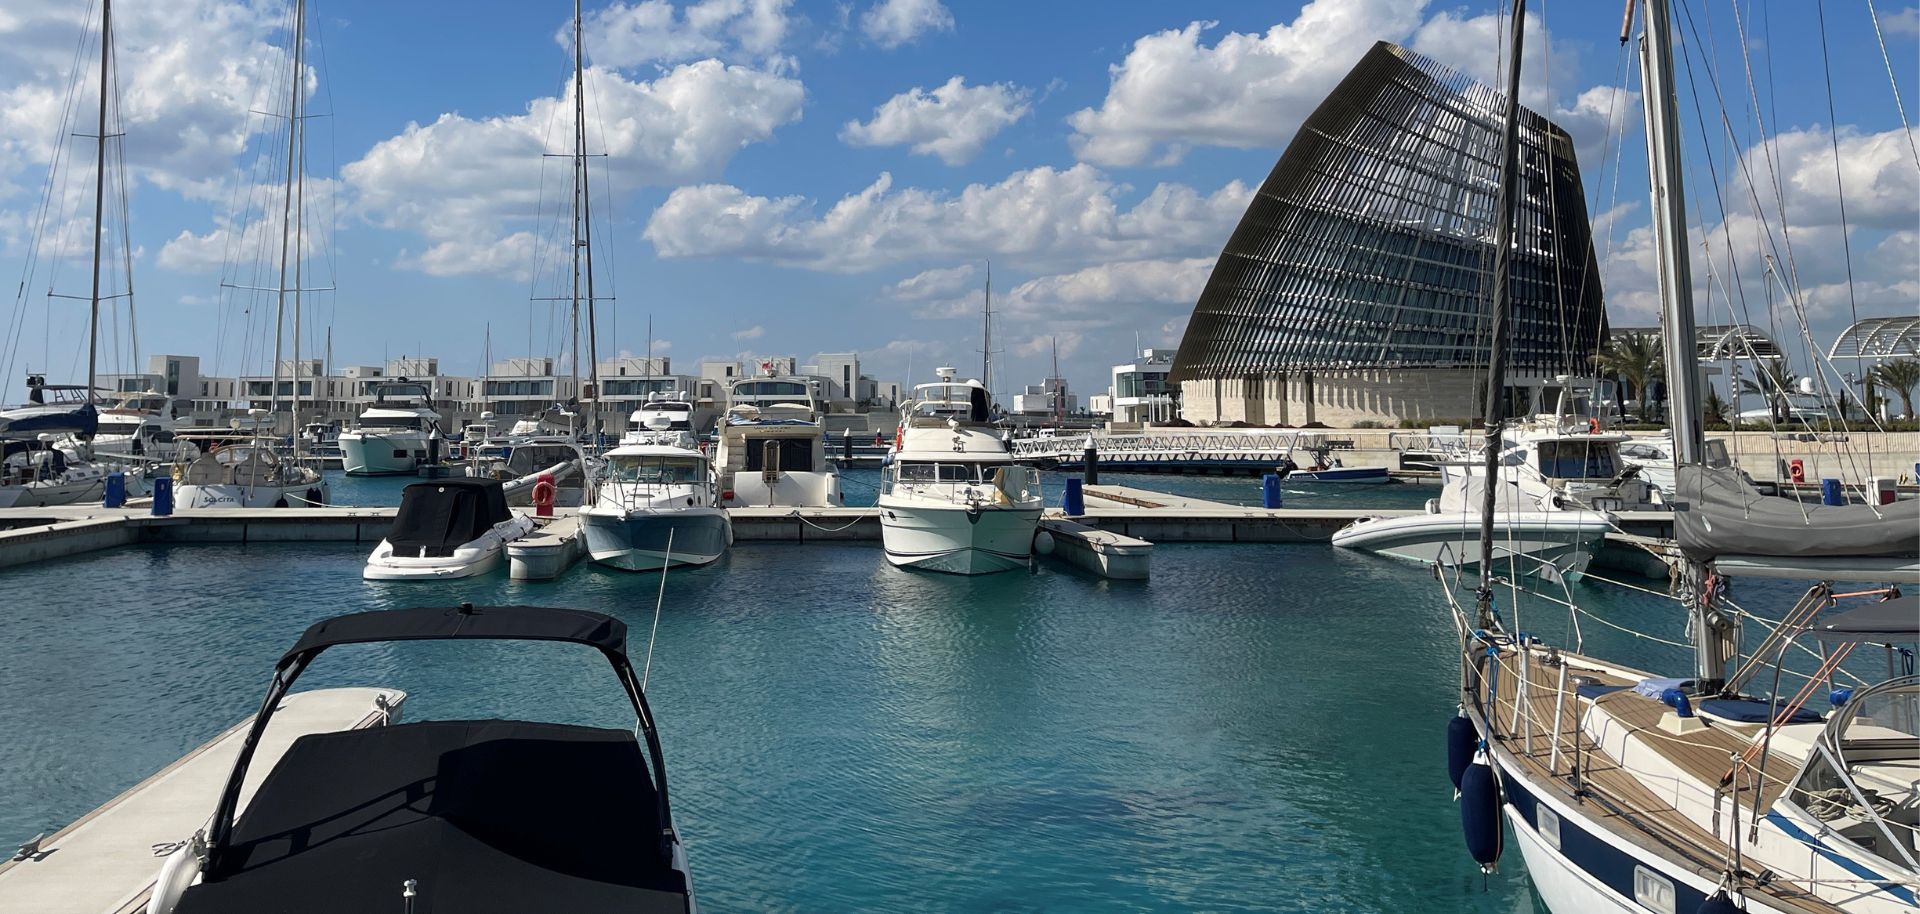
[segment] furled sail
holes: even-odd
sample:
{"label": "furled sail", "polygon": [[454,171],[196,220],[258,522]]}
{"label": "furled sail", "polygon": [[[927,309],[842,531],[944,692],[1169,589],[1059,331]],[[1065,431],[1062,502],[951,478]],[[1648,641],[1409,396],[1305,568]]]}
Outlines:
{"label": "furled sail", "polygon": [[1784,566],[1805,559],[1920,559],[1920,500],[1906,499],[1882,506],[1858,505],[1833,506],[1762,495],[1747,484],[1736,469],[1684,465],[1676,468],[1677,509],[1675,515],[1675,540],[1688,558],[1707,563],[1726,556],[1779,558]]}

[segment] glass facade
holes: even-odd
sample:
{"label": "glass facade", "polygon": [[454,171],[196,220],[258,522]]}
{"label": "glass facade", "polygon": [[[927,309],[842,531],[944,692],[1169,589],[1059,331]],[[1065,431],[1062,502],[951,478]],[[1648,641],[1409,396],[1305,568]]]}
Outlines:
{"label": "glass facade", "polygon": [[[1501,94],[1404,48],[1381,41],[1368,53],[1303,125],[1261,187],[1230,238],[1198,302],[1175,361],[1171,380],[1244,377],[1275,372],[1383,368],[1468,368],[1485,364],[1500,145]],[[1607,329],[1575,152],[1565,131],[1522,108],[1519,201],[1512,259],[1509,366],[1552,374],[1590,372],[1588,357]]]}

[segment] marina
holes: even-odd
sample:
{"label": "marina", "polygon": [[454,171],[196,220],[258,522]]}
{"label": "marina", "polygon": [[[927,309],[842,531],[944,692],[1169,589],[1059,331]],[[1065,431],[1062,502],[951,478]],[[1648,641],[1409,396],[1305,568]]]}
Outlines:
{"label": "marina", "polygon": [[1522,1],[1238,4],[996,7],[938,0],[470,3],[450,40],[436,4],[90,0],[73,9],[0,12],[0,89],[50,142],[0,141],[0,262],[21,271],[0,357],[0,912],[31,914],[520,914],[524,912],[1282,912],[1363,914],[1920,914],[1920,304],[1920,135],[1907,120],[1917,11],[1677,0],[1548,10]]}

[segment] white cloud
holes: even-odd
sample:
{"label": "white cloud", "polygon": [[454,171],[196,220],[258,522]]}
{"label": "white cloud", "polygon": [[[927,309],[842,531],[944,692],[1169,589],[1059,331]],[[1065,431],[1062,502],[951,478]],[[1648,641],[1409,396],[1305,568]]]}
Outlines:
{"label": "white cloud", "polygon": [[[633,3],[618,2],[585,16],[582,24],[587,55],[597,65],[626,69],[648,63],[675,63],[710,57],[768,60],[776,54],[785,40],[790,24],[787,12],[792,0],[703,0],[678,6],[664,0],[643,0]],[[554,38],[563,48],[572,48],[572,25],[570,21],[559,29]]]}
{"label": "white cloud", "polygon": [[916,41],[925,33],[933,31],[951,31],[955,24],[953,14],[938,0],[880,0],[861,16],[861,29],[868,38],[884,48],[893,48]]}
{"label": "white cloud", "polygon": [[936,155],[948,165],[960,165],[972,159],[991,138],[1029,113],[1032,91],[1004,83],[968,87],[959,75],[929,93],[918,86],[878,106],[869,122],[849,121],[839,135],[849,145],[864,146],[909,145],[915,154]]}
{"label": "white cloud", "polygon": [[[1422,24],[1412,37],[1409,47],[1504,93],[1506,83],[1504,72],[1510,18],[1491,13],[1465,18],[1456,11],[1440,11]],[[1567,83],[1567,77],[1579,73],[1579,56],[1572,46],[1553,40],[1543,20],[1536,14],[1527,15],[1520,94],[1522,104],[1537,111],[1549,111],[1556,96],[1554,88]]]}
{"label": "white cloud", "polygon": [[1880,28],[1887,34],[1911,37],[1920,36],[1920,7],[1908,7],[1908,8],[1882,13],[1878,16]]}
{"label": "white cloud", "polygon": [[971,264],[964,264],[956,267],[928,269],[898,282],[888,289],[888,295],[892,298],[903,301],[919,301],[952,294],[970,285],[977,268]]}
{"label": "white cloud", "polygon": [[[196,193],[217,186],[262,120],[249,115],[249,108],[274,108],[273,86],[284,96],[288,64],[284,52],[267,41],[279,40],[284,11],[277,5],[216,0],[179,0],[165,4],[131,4],[116,11],[114,32],[120,119],[131,176],[162,187]],[[98,23],[81,21],[88,7],[63,0],[13,0],[0,18],[0,108],[0,197],[6,197],[19,174],[42,167],[50,160],[68,97],[64,89],[84,28],[97,31]],[[74,99],[76,123],[90,123],[98,84],[85,64]],[[97,34],[81,59],[97,54]]]}
{"label": "white cloud", "polygon": [[[407,260],[408,265],[437,275],[480,273],[515,275],[531,265],[531,254],[517,265],[510,262],[515,250],[531,251],[533,235],[523,245],[514,239],[534,221],[541,205],[543,154],[563,148],[571,126],[571,85],[562,95],[534,100],[525,113],[475,119],[449,112],[428,125],[411,124],[400,134],[379,143],[341,172],[356,195],[356,211],[382,226],[418,232],[430,242],[429,253]],[[674,67],[651,81],[637,81],[597,66],[588,73],[590,140],[605,162],[615,196],[644,184],[671,184],[708,177],[720,171],[741,147],[768,140],[777,128],[799,118],[805,91],[796,79],[710,59]],[[605,190],[602,177],[596,173],[596,190]]]}
{"label": "white cloud", "polygon": [[1242,148],[1283,143],[1326,94],[1376,40],[1395,40],[1413,31],[1427,0],[1315,0],[1305,6],[1291,24],[1276,24],[1264,34],[1227,33],[1209,48],[1200,39],[1215,23],[1196,21],[1183,28],[1140,37],[1121,63],[1110,67],[1110,90],[1099,108],[1082,109],[1068,119],[1075,132],[1070,141],[1079,159],[1101,165],[1123,166],[1178,159],[1190,143]]}
{"label": "white cloud", "polygon": [[748,328],[732,332],[730,335],[734,340],[746,341],[758,339],[764,336],[766,332],[764,327],[760,325],[755,325]]}
{"label": "white cloud", "polygon": [[1010,317],[1101,326],[1129,323],[1140,314],[1164,314],[1167,304],[1190,305],[1196,301],[1216,261],[1213,257],[1160,260],[1123,261],[1101,264],[1069,273],[1039,277],[1018,285],[1007,295],[1003,306]]}
{"label": "white cloud", "polygon": [[803,197],[756,197],[730,185],[711,184],[677,188],[650,218],[645,234],[662,257],[738,257],[831,272],[860,272],[913,261],[994,258],[1027,269],[1069,269],[1112,259],[1137,259],[1216,252],[1251,197],[1251,189],[1237,180],[1207,195],[1181,184],[1159,184],[1132,207],[1123,209],[1117,200],[1127,190],[1084,163],[1062,170],[1044,166],[1017,172],[997,184],[971,184],[955,195],[917,188],[894,189],[891,175],[884,173],[866,189],[843,197],[818,218]]}

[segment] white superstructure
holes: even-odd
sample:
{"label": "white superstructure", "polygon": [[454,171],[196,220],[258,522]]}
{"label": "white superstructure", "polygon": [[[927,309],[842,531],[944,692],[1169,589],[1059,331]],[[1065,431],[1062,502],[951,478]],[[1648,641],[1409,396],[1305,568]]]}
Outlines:
{"label": "white superstructure", "polygon": [[812,382],[804,378],[772,376],[739,380],[729,389],[732,406],[720,424],[714,459],[724,506],[834,507],[842,503],[838,474],[828,462],[824,428],[820,420],[821,407]]}
{"label": "white superstructure", "polygon": [[345,472],[350,475],[387,475],[410,474],[430,459],[430,439],[439,429],[441,417],[433,408],[430,385],[425,382],[414,382],[404,379],[376,386],[376,400],[360,417],[357,427],[338,436]]}
{"label": "white superstructure", "polygon": [[1036,529],[1043,504],[1037,472],[1014,463],[1000,434],[990,423],[991,396],[977,380],[955,381],[953,368],[941,368],[939,382],[915,386],[913,400],[904,408],[893,451],[888,455],[878,499],[886,557],[892,564],[962,574],[979,574],[1023,568],[1030,563]]}

